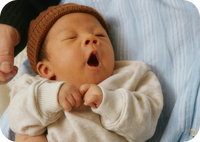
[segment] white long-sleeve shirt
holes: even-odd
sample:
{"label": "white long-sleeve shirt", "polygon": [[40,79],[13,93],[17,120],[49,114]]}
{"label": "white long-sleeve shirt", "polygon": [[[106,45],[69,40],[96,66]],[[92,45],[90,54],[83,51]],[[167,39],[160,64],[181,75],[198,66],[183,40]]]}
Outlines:
{"label": "white long-sleeve shirt", "polygon": [[9,120],[9,124],[14,133],[27,134],[31,136],[43,134],[46,130],[48,131],[47,138],[48,142],[88,142],[92,141],[99,142],[142,142],[147,140],[154,134],[159,116],[163,107],[163,98],[160,83],[155,75],[145,63],[138,61],[117,61],[115,64],[115,68],[112,76],[109,77],[98,85],[102,89],[103,95],[103,99],[101,104],[96,110],[88,106],[84,106],[83,109],[74,108],[69,112],[63,110],[57,102],[57,95],[60,87],[64,82],[51,81],[38,76],[34,77],[26,74],[15,82],[11,93],[12,97],[8,112]]}

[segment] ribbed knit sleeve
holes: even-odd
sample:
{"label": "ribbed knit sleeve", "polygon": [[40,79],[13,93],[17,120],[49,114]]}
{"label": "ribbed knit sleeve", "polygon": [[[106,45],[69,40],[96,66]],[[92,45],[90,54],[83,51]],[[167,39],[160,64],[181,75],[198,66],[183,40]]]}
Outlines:
{"label": "ribbed knit sleeve", "polygon": [[103,99],[100,106],[96,109],[92,108],[92,111],[100,115],[101,123],[104,128],[124,137],[128,142],[142,142],[146,141],[153,136],[157,125],[157,122],[163,107],[163,97],[161,87],[159,81],[155,75],[145,63],[138,61],[119,61],[115,63],[115,70],[112,76],[108,78],[99,84],[103,93]]}
{"label": "ribbed knit sleeve", "polygon": [[5,5],[1,12],[0,21],[0,23],[9,25],[15,28],[19,31],[21,39],[20,43],[15,47],[15,56],[25,48],[27,41],[27,36],[29,25],[31,20],[35,19],[39,14],[41,12],[44,10],[46,10],[49,6],[56,5],[58,4],[60,0],[18,0],[10,2],[6,5]]}
{"label": "ribbed knit sleeve", "polygon": [[22,76],[13,83],[12,90],[10,94],[11,96],[11,100],[8,109],[8,119],[10,128],[16,133],[22,134],[26,134],[32,136],[39,135],[45,132],[47,126],[53,123],[59,119],[63,113],[62,108],[59,104],[57,100],[57,96],[60,88],[64,82],[62,82],[54,81],[39,77],[39,76],[34,77],[28,74],[25,74]]}

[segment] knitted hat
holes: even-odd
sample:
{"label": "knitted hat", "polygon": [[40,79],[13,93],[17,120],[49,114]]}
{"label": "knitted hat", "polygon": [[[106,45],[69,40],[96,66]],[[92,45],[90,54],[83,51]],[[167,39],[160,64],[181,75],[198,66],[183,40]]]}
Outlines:
{"label": "knitted hat", "polygon": [[80,5],[72,3],[68,3],[68,4],[61,5],[49,7],[47,10],[41,13],[40,14],[35,20],[31,21],[29,29],[28,37],[27,50],[27,54],[28,58],[32,71],[36,74],[38,74],[36,67],[38,62],[39,54],[40,49],[48,32],[55,22],[60,18],[65,15],[72,13],[78,13],[78,12],[91,14],[92,15],[97,18],[108,34],[109,34],[109,31],[107,23],[105,21],[101,15],[94,9],[90,7],[82,5]]}

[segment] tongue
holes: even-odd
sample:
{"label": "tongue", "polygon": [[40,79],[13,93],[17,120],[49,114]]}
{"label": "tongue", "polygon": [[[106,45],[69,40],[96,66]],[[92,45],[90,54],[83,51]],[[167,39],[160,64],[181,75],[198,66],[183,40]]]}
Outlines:
{"label": "tongue", "polygon": [[98,66],[99,64],[99,63],[95,55],[93,54],[92,54],[87,63],[88,63],[89,66]]}

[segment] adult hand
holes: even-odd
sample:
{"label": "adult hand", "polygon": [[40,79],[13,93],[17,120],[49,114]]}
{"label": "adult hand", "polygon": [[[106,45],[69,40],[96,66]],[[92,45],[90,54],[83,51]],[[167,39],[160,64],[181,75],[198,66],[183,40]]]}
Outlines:
{"label": "adult hand", "polygon": [[20,36],[17,30],[14,28],[8,25],[2,24],[0,24],[0,85],[5,84],[11,80],[17,73],[18,69],[17,67],[13,65],[14,63],[14,48],[18,43],[19,45],[20,40]]}

